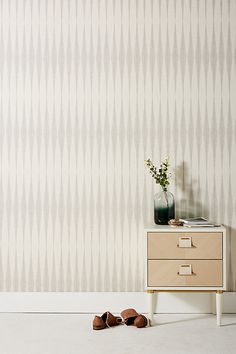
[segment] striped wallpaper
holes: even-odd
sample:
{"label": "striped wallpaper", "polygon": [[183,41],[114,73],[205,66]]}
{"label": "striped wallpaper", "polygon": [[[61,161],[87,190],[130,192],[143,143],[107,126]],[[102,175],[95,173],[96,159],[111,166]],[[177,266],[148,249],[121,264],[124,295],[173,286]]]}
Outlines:
{"label": "striped wallpaper", "polygon": [[171,188],[176,198],[178,216],[202,215],[226,224],[231,240],[230,289],[236,289],[236,0],[0,0],[0,281],[0,291],[138,291],[143,289],[143,226],[153,218],[153,195],[157,190],[143,162],[148,156],[157,163],[168,154],[174,173]]}

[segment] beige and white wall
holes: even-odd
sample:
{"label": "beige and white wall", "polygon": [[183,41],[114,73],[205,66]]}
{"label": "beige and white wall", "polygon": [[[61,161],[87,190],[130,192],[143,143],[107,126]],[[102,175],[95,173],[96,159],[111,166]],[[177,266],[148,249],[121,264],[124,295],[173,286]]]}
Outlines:
{"label": "beige and white wall", "polygon": [[152,220],[152,199],[156,189],[143,163],[148,156],[158,163],[162,157],[169,155],[175,174],[171,188],[176,197],[178,215],[202,215],[227,225],[231,241],[230,290],[236,290],[236,54],[236,0],[214,0],[83,0],[0,0],[0,248],[0,291],[138,291],[143,289],[143,224]]}

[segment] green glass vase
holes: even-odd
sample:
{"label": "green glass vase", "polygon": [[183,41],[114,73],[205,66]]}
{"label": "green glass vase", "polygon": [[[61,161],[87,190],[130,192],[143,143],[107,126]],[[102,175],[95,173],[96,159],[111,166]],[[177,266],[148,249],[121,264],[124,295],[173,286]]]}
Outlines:
{"label": "green glass vase", "polygon": [[162,190],[154,196],[154,220],[156,224],[166,225],[170,219],[174,219],[175,217],[175,202],[174,197],[172,193],[166,190]]}

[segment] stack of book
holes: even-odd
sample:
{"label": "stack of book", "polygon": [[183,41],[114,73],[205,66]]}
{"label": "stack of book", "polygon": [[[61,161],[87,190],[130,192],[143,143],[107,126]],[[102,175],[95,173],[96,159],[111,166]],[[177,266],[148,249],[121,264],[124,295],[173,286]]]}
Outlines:
{"label": "stack of book", "polygon": [[186,227],[212,227],[221,226],[214,223],[210,222],[206,219],[202,217],[198,217],[194,218],[189,218],[179,219],[183,224]]}

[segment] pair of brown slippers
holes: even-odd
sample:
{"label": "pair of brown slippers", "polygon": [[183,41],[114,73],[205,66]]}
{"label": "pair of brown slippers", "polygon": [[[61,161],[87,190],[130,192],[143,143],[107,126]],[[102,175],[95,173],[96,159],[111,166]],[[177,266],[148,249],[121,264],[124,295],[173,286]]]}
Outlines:
{"label": "pair of brown slippers", "polygon": [[121,317],[119,316],[115,316],[111,313],[109,311],[105,312],[102,316],[95,316],[93,322],[93,329],[95,330],[99,330],[104,329],[107,327],[111,327],[116,326],[120,324],[125,324],[128,326],[133,325],[137,327],[137,328],[141,328],[146,327],[149,323],[148,319],[143,315],[142,314],[138,314],[136,310],[131,308],[129,309],[123,310],[121,313]]}

